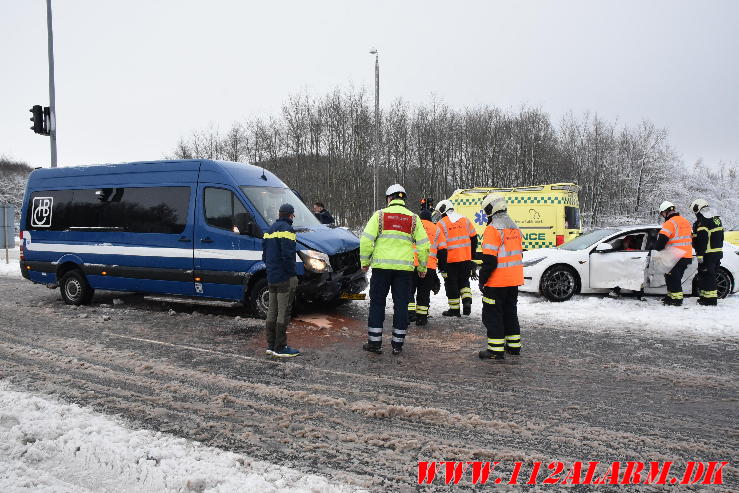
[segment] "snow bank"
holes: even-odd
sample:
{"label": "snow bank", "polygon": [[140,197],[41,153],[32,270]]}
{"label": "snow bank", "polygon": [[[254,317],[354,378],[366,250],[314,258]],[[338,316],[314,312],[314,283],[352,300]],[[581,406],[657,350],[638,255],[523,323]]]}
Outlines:
{"label": "snow bank", "polygon": [[0,253],[0,277],[13,278],[21,278],[20,266],[18,260],[11,259],[9,264],[5,264],[4,253],[3,249]]}
{"label": "snow bank", "polygon": [[316,492],[350,491],[349,487],[330,483],[324,478],[285,467],[251,459],[245,456],[201,445],[195,442],[149,431],[129,429],[120,421],[76,405],[65,404],[12,389],[6,382],[0,381],[0,491],[9,492],[28,490],[47,492],[113,491],[284,492],[293,491]]}

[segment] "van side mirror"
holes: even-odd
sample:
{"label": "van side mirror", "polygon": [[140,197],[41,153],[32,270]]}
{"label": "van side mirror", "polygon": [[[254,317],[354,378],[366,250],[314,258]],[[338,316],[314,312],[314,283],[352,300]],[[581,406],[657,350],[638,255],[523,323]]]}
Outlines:
{"label": "van side mirror", "polygon": [[262,237],[262,233],[260,229],[252,217],[249,213],[237,213],[234,218],[235,226],[238,228],[239,234],[251,236],[256,237]]}
{"label": "van side mirror", "polygon": [[258,226],[255,222],[249,222],[246,227],[246,228],[242,234],[245,235],[261,238],[263,235],[260,228]]}
{"label": "van side mirror", "polygon": [[596,246],[595,251],[597,252],[604,253],[612,251],[614,251],[614,247],[611,244],[607,243],[601,243]]}

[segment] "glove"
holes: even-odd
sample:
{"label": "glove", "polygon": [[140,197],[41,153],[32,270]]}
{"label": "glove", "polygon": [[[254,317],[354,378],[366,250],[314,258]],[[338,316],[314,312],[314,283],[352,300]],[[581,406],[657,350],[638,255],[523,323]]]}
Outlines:
{"label": "glove", "polygon": [[470,277],[468,277],[472,280],[478,280],[477,265],[474,261],[469,261],[470,273]]}
{"label": "glove", "polygon": [[433,291],[435,295],[438,294],[441,288],[441,283],[437,274],[435,273],[432,280],[432,286],[431,290]]}

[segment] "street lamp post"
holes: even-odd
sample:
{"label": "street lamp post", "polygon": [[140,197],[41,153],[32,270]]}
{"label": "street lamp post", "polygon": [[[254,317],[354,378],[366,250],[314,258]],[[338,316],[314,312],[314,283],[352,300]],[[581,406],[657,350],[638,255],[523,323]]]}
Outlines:
{"label": "street lamp post", "polygon": [[48,42],[49,79],[50,110],[49,121],[49,131],[51,151],[51,168],[57,167],[56,122],[55,99],[54,67],[53,46],[52,13],[51,0],[47,0],[47,20]]}
{"label": "street lamp post", "polygon": [[369,53],[375,55],[375,128],[374,151],[373,187],[373,206],[376,210],[378,207],[378,170],[380,158],[380,137],[379,92],[379,54],[377,49],[373,48]]}

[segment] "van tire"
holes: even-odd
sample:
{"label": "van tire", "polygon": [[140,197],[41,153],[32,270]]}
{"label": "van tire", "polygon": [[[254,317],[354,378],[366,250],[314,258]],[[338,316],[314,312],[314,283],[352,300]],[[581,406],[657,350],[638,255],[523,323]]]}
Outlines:
{"label": "van tire", "polygon": [[550,267],[542,276],[540,283],[540,292],[547,300],[555,302],[561,302],[569,300],[575,294],[580,291],[580,282],[578,274],[569,266],[560,264]]}
{"label": "van tire", "polygon": [[62,276],[59,285],[62,297],[65,303],[69,305],[85,305],[90,304],[94,294],[94,289],[91,288],[84,275],[81,271],[76,269],[68,272]]}
{"label": "van tire", "polygon": [[269,302],[268,304],[269,297],[267,280],[264,276],[256,280],[249,291],[248,300],[248,306],[250,311],[255,318],[266,319]]}

